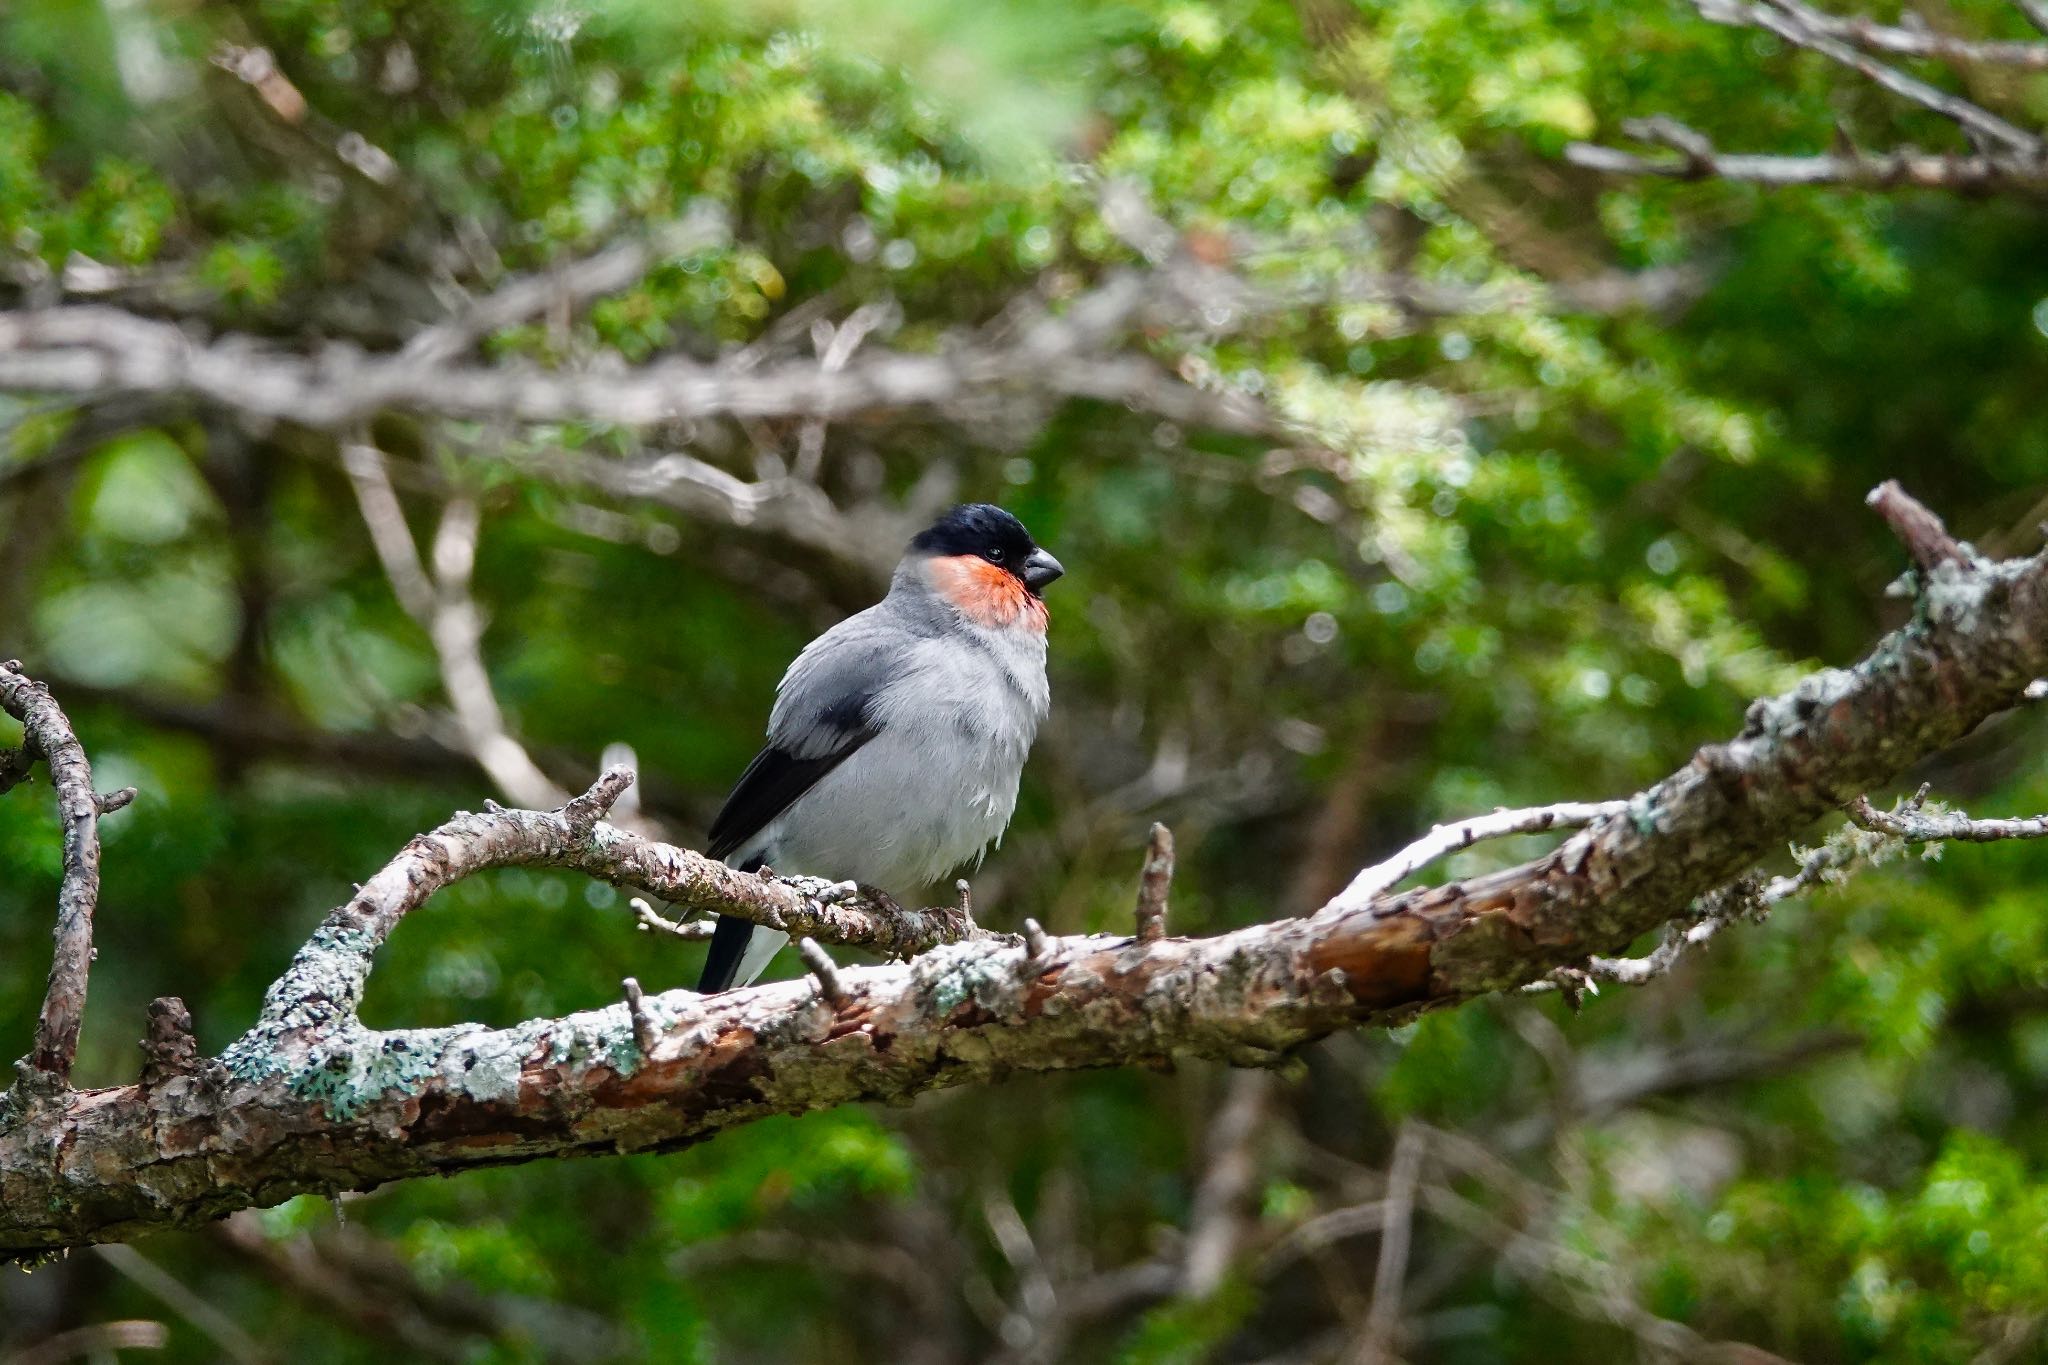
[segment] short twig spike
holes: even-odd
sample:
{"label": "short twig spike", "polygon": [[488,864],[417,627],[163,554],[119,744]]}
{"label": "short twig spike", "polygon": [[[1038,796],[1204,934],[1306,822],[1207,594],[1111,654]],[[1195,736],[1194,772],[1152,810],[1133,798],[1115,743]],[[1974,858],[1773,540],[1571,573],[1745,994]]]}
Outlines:
{"label": "short twig spike", "polygon": [[160,1084],[178,1076],[191,1074],[198,1066],[199,1056],[191,1014],[180,997],[168,996],[154,999],[147,1009],[147,1029],[141,1044],[144,1055],[142,1081],[145,1086]]}
{"label": "short twig spike", "polygon": [[1023,922],[1023,932],[1025,940],[1027,964],[1042,961],[1050,951],[1050,941],[1045,931],[1036,919],[1027,917]]}
{"label": "short twig spike", "polygon": [[1887,523],[1923,571],[1931,571],[1944,562],[1967,563],[1968,555],[1949,533],[1938,516],[1910,495],[1893,479],[1879,484],[1868,496],[1867,502]]}
{"label": "short twig spike", "polygon": [[1166,825],[1155,822],[1151,827],[1146,859],[1142,870],[1136,910],[1136,936],[1140,942],[1154,942],[1164,937],[1169,893],[1175,866],[1173,836]]}
{"label": "short twig spike", "polygon": [[643,991],[636,978],[626,977],[622,982],[635,1040],[643,1061],[650,1059],[659,1038],[659,1030],[654,1020]]}
{"label": "short twig spike", "polygon": [[836,970],[836,965],[824,948],[813,939],[807,936],[798,940],[797,947],[805,966],[818,983],[821,996],[828,1002],[837,1005],[844,997],[844,992]]}

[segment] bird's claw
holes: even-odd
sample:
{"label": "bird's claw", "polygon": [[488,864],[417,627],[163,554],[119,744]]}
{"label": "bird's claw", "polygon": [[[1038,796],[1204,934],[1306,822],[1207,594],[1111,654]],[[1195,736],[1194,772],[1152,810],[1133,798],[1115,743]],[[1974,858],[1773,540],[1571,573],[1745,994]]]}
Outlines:
{"label": "bird's claw", "polygon": [[837,904],[862,895],[864,890],[854,881],[831,882],[823,878],[798,876],[787,879],[805,895],[823,905]]}
{"label": "bird's claw", "polygon": [[883,913],[889,915],[901,915],[905,913],[902,906],[898,903],[886,892],[871,886],[857,886],[857,891]]}

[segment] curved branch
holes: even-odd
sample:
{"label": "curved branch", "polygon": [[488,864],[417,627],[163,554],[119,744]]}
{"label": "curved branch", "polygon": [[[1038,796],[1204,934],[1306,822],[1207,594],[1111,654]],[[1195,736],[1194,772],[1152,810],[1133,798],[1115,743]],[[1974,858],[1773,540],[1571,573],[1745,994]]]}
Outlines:
{"label": "curved branch", "polygon": [[[832,888],[738,873],[696,855],[619,832],[601,819],[631,779],[618,769],[559,811],[464,814],[417,840],[322,925],[269,994],[257,1026],[199,1074],[62,1097],[0,1116],[0,1258],[197,1223],[286,1197],[507,1162],[680,1147],[757,1118],[993,1081],[1009,1073],[1142,1064],[1180,1053],[1256,1066],[1339,1028],[1393,1024],[1614,952],[1728,885],[1810,823],[2013,705],[2048,667],[2048,556],[1996,564],[1965,552],[1923,570],[1917,614],[1853,669],[1827,669],[1749,708],[1743,729],[1532,862],[1467,881],[1353,902],[1342,896],[1315,914],[1206,938],[1032,937],[1029,944],[922,911],[888,924],[886,909],[827,899]],[[820,977],[706,996],[678,990],[513,1027],[369,1031],[355,1016],[371,955],[407,912],[455,878],[511,860],[570,867],[822,939],[859,926],[876,947],[955,927],[960,937],[906,963],[812,971]]]}
{"label": "curved branch", "polygon": [[94,790],[90,765],[67,717],[44,685],[23,675],[14,661],[0,662],[0,708],[24,724],[25,739],[18,764],[0,756],[0,767],[18,777],[27,773],[27,759],[39,755],[48,766],[63,829],[63,850],[54,953],[32,1051],[16,1065],[21,1082],[40,1092],[60,1089],[67,1081],[76,1054],[92,956],[92,925],[100,887],[98,816],[106,809],[116,809],[134,794],[115,794],[103,800]]}

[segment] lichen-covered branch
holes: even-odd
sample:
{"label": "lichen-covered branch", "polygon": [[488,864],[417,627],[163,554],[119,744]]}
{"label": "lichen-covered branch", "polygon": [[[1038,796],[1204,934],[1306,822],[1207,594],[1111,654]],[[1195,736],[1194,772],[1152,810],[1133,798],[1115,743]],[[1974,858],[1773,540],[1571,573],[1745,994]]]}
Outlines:
{"label": "lichen-covered branch", "polygon": [[[1742,731],[1590,823],[1543,858],[1459,883],[1333,901],[1315,914],[1205,938],[1013,937],[977,931],[961,910],[890,913],[824,885],[739,873],[697,855],[618,831],[602,818],[631,780],[617,769],[559,810],[468,813],[417,839],[322,925],[269,993],[256,1025],[219,1058],[191,1070],[159,1066],[146,1084],[33,1097],[0,1115],[0,1256],[20,1256],[200,1222],[307,1191],[331,1191],[496,1163],[682,1147],[759,1117],[990,1082],[1010,1073],[1139,1064],[1181,1054],[1259,1065],[1336,1029],[1383,1024],[1591,964],[1668,921],[1719,924],[1781,883],[1759,888],[1747,871],[1811,823],[1960,737],[2048,672],[2048,556],[1995,564],[1961,547],[1919,570],[1917,613],[1853,668],[1825,670],[1749,708]],[[812,937],[902,952],[940,942],[907,963],[844,967],[813,951],[807,979],[706,996],[676,990],[512,1027],[370,1031],[355,1015],[373,953],[409,912],[451,880],[510,862],[561,866]],[[1793,888],[1860,854],[1828,847],[1803,858]]]}
{"label": "lichen-covered branch", "polygon": [[1891,811],[1879,811],[1864,797],[1858,797],[1848,805],[1848,816],[1857,827],[1909,843],[1968,842],[1991,842],[2048,837],[2048,816],[1978,819],[1959,811],[1926,806],[1927,789],[1923,787],[1915,796],[1908,798]]}

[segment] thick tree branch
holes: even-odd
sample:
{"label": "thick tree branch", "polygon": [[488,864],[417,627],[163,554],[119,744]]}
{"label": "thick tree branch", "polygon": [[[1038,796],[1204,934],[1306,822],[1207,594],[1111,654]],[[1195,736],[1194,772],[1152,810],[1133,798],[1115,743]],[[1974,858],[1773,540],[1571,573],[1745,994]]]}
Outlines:
{"label": "thick tree branch", "polygon": [[[1009,1073],[1138,1064],[1178,1053],[1258,1065],[1336,1029],[1400,1022],[1420,1012],[1518,986],[1613,951],[1720,891],[1816,819],[1957,739],[2048,672],[2048,556],[1998,563],[1965,554],[1922,571],[1917,614],[1853,669],[1828,669],[1749,709],[1743,729],[1532,862],[1454,884],[1332,902],[1317,913],[1208,938],[1010,937],[973,930],[958,909],[892,915],[822,885],[754,876],[617,830],[602,819],[630,778],[618,769],[560,810],[468,813],[417,839],[324,923],[269,993],[257,1025],[199,1075],[15,1103],[0,1119],[0,1254],[21,1255],[199,1222],[294,1195],[544,1157],[677,1148],[759,1117],[988,1082]],[[678,990],[513,1027],[370,1031],[355,1017],[372,955],[405,915],[454,879],[508,862],[563,866],[804,935],[898,952],[951,937],[908,963],[830,968],[829,975],[704,997]],[[1828,860],[1815,855],[1790,882],[1822,876]]]}

